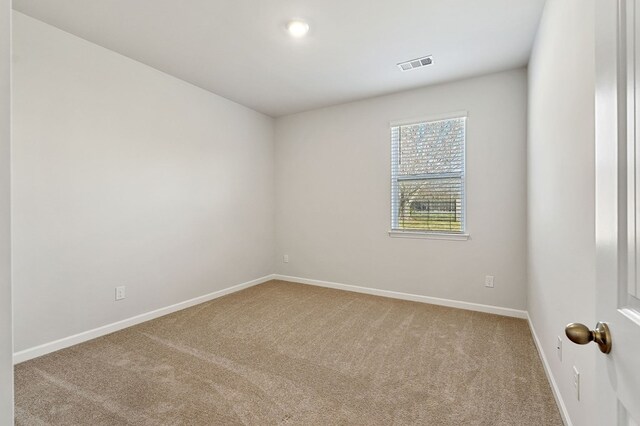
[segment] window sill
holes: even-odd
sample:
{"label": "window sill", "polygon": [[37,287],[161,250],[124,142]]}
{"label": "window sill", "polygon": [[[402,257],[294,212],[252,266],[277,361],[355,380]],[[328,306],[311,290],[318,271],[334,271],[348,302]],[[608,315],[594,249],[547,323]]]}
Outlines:
{"label": "window sill", "polygon": [[410,231],[392,230],[388,232],[390,237],[395,238],[425,239],[448,240],[461,241],[465,241],[469,239],[471,235],[464,233],[442,233],[430,232]]}

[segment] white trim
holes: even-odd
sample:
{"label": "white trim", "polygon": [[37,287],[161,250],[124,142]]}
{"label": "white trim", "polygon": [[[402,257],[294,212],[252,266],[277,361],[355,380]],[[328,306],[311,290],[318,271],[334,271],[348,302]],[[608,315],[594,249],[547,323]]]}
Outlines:
{"label": "white trim", "polygon": [[547,359],[537,335],[529,314],[527,312],[526,318],[528,322],[535,345],[541,360],[548,380],[551,386],[553,394],[560,412],[563,422],[567,426],[572,426],[568,410],[565,404]]}
{"label": "white trim", "polygon": [[159,317],[203,303],[274,279],[274,275],[268,275],[263,277],[214,292],[142,314],[70,336],[31,348],[14,353],[13,358],[14,365],[38,357],[115,332]]}
{"label": "white trim", "polygon": [[275,274],[273,279],[342,290],[373,295],[397,299],[407,300],[424,303],[468,310],[488,313],[524,319],[527,319],[527,312],[523,310],[474,303],[454,300],[433,297],[372,288],[337,283],[311,279]]}
{"label": "white trim", "polygon": [[394,120],[389,123],[390,127],[404,126],[416,124],[424,122],[434,122],[441,121],[458,118],[468,118],[468,111],[464,110],[452,112],[437,114],[426,116],[412,118],[410,119]]}
{"label": "white trim", "polygon": [[390,237],[395,238],[425,239],[446,240],[454,240],[456,241],[467,240],[470,238],[470,234],[464,233],[443,233],[429,232],[411,231],[393,230],[389,230],[388,233]]}

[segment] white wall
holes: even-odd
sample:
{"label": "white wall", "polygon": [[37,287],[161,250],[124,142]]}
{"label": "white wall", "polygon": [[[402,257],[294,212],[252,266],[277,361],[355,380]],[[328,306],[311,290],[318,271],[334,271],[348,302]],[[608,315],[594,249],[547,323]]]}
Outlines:
{"label": "white wall", "polygon": [[[573,344],[564,337],[564,326],[571,321],[595,326],[594,300],[595,284],[595,168],[594,103],[595,89],[594,28],[594,0],[548,0],[545,9],[529,69],[528,217],[528,251],[529,263],[528,310],[543,350],[574,425],[593,425],[596,404],[594,392],[595,350]],[[572,387],[572,368],[574,364],[581,373],[581,400],[577,402]],[[562,363],[556,355],[556,339],[560,335],[564,338]]]}
{"label": "white wall", "polygon": [[[270,274],[273,268],[274,226],[273,147],[273,119],[16,12],[14,16],[14,130],[13,173],[15,346],[18,351]],[[114,288],[119,285],[127,286],[127,299],[115,303]]]}
{"label": "white wall", "polygon": [[[526,249],[526,102],[527,96],[526,70],[520,69],[326,108],[279,118],[276,122],[276,228],[277,234],[276,271],[285,275],[519,309],[525,309]],[[390,238],[387,233],[390,227],[390,121],[460,111],[468,110],[467,135],[467,221],[471,239],[467,241],[421,240]],[[495,289],[484,288],[484,275],[495,275]],[[290,255],[290,263],[282,264],[282,254]]]}
{"label": "white wall", "polygon": [[11,290],[10,227],[10,51],[11,41],[10,16],[11,1],[3,0],[0,3],[0,425],[13,425],[13,382],[12,337]]}

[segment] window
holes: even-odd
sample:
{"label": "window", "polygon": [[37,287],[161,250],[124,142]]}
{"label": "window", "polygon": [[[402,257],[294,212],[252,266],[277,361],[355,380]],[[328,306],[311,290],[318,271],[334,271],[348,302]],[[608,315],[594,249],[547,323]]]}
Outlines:
{"label": "window", "polygon": [[466,115],[453,118],[396,125],[392,124],[391,130],[392,162],[392,215],[392,231],[411,231],[420,233],[463,234],[465,230],[465,144]]}

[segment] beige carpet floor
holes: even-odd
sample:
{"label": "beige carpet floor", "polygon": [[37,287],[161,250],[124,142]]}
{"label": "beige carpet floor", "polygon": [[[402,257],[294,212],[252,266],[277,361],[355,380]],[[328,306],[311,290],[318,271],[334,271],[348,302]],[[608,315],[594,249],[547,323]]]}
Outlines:
{"label": "beige carpet floor", "polygon": [[273,281],[15,366],[17,425],[274,425],[278,424],[359,425],[562,425],[561,419],[525,320],[278,281]]}

